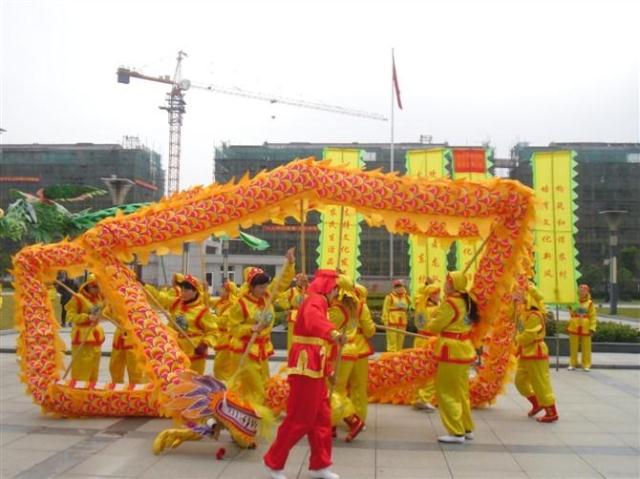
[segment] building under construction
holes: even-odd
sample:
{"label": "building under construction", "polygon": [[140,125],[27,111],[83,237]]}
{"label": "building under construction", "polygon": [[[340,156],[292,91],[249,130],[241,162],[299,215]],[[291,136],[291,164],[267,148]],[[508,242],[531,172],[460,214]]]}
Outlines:
{"label": "building under construction", "polygon": [[[134,184],[124,201],[129,203],[158,201],[164,194],[165,175],[159,154],[134,142],[130,142],[124,146],[117,144],[99,144],[87,143],[65,144],[16,144],[0,145],[0,208],[5,209],[12,201],[10,190],[15,189],[32,193],[46,186],[63,184],[86,185],[106,189],[105,182],[100,178],[109,178],[114,176],[131,180]],[[112,206],[112,200],[108,194],[76,203],[67,204],[69,211],[78,211],[88,208],[95,210]]]}
{"label": "building under construction", "polygon": [[[161,200],[165,190],[165,173],[162,167],[161,155],[141,145],[129,136],[124,145],[83,143],[69,144],[10,144],[0,145],[0,208],[5,210],[14,199],[10,192],[14,189],[34,194],[43,187],[62,184],[91,186],[107,189],[103,178],[110,178],[114,176],[132,181],[132,186],[124,200],[127,203],[150,202]],[[113,206],[111,195],[107,194],[79,202],[65,203],[65,207],[74,213],[88,208],[97,210]],[[2,241],[0,248],[2,252],[1,265],[7,265],[7,256],[17,251],[18,245],[8,241]]]}

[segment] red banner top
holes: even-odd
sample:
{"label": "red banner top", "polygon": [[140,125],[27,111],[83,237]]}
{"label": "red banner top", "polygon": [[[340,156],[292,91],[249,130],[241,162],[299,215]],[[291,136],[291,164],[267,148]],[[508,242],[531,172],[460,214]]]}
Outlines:
{"label": "red banner top", "polygon": [[453,160],[454,172],[459,173],[486,173],[485,149],[481,148],[456,148],[452,150],[453,156]]}

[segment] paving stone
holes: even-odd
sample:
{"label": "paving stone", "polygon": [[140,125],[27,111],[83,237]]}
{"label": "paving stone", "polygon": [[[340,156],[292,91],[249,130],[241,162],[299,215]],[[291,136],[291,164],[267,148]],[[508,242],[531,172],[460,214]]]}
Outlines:
{"label": "paving stone", "polygon": [[[638,417],[638,395],[633,396],[640,383],[640,371],[600,369],[594,374],[551,370],[561,419],[555,424],[541,424],[526,416],[529,403],[510,385],[491,407],[473,411],[476,438],[461,446],[438,444],[437,435],[445,433],[439,415],[416,411],[407,406],[370,405],[367,430],[351,443],[344,443],[345,429],[341,427],[333,448],[334,469],[343,479],[482,478],[639,478],[640,424]],[[53,477],[71,479],[141,477],[146,478],[267,479],[261,459],[270,445],[263,440],[255,450],[241,450],[231,440],[227,432],[222,432],[219,443],[209,439],[189,442],[158,456],[152,455],[151,446],[157,432],[174,426],[172,420],[156,418],[113,418],[59,419],[43,416],[19,383],[15,361],[7,360],[8,354],[0,354],[0,371],[2,378],[1,400],[7,407],[0,411],[0,477],[22,479]],[[308,478],[309,443],[304,438],[292,451],[285,471],[289,479]],[[215,453],[221,446],[227,450],[224,460],[215,460]],[[282,363],[272,363],[275,372]]]}

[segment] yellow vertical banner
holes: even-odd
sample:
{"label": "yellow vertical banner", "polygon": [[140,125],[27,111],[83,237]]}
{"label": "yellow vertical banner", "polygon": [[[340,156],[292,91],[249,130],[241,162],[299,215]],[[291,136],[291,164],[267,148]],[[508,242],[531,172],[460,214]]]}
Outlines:
{"label": "yellow vertical banner", "polygon": [[[470,181],[485,180],[491,177],[490,168],[492,164],[491,157],[491,150],[483,147],[479,148],[455,148],[452,150],[453,164],[453,179],[464,179]],[[456,269],[461,271],[465,269],[475,255],[480,244],[480,238],[475,238],[472,240],[462,240],[456,241]],[[476,273],[477,261],[469,266],[467,273],[470,278]]]}
{"label": "yellow vertical banner", "polygon": [[[427,277],[432,277],[443,283],[447,269],[447,251],[436,238],[429,238],[425,236],[409,235],[410,287],[410,293],[413,298],[424,284]],[[450,156],[450,150],[442,148],[434,148],[423,150],[409,150],[406,155],[406,162],[407,176],[420,177],[428,179],[439,179],[447,176],[447,166]]]}
{"label": "yellow vertical banner", "polygon": [[532,156],[533,183],[538,203],[535,233],[535,250],[536,282],[546,301],[557,304],[570,304],[577,300],[576,286],[579,275],[577,268],[576,250],[574,242],[574,234],[577,230],[576,226],[574,180],[575,176],[575,151],[551,151],[549,152],[535,152]]}
{"label": "yellow vertical banner", "polygon": [[[321,209],[321,220],[318,226],[320,233],[318,251],[318,267],[325,269],[339,269],[357,281],[359,277],[359,270],[360,224],[361,216],[357,213],[355,208],[336,205],[331,205]],[[324,148],[323,153],[323,160],[331,160],[334,165],[343,165],[356,169],[361,169],[364,163],[362,150],[352,149]]]}

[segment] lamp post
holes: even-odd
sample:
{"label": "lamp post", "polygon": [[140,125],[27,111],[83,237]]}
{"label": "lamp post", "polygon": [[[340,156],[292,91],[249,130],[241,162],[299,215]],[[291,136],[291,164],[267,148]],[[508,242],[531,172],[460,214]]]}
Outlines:
{"label": "lamp post", "polygon": [[598,213],[603,216],[609,228],[609,254],[610,258],[609,265],[610,269],[609,282],[610,310],[609,312],[612,316],[617,314],[618,291],[617,276],[618,251],[619,247],[618,240],[618,227],[623,217],[627,212],[626,210],[605,210]]}
{"label": "lamp post", "polygon": [[229,266],[229,239],[221,239],[221,248],[223,260],[223,283],[228,280]]}
{"label": "lamp post", "polygon": [[118,206],[124,204],[128,193],[135,183],[127,178],[120,178],[115,175],[112,175],[108,178],[100,178],[106,185],[111,196],[113,206]]}

